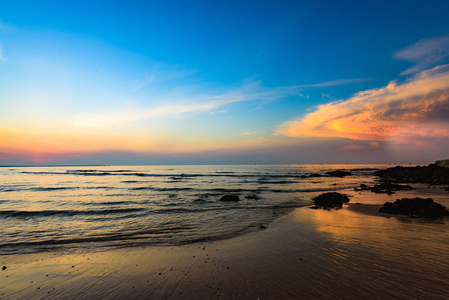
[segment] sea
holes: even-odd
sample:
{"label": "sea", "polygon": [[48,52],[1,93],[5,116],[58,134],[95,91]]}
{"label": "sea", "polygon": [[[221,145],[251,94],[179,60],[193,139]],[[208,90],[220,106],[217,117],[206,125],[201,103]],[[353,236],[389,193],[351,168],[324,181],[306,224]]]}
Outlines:
{"label": "sea", "polygon": [[[370,185],[375,181],[374,170],[386,168],[391,165],[321,165],[230,165],[142,166],[0,167],[0,255],[32,253],[58,250],[67,251],[81,251],[96,248],[109,248],[156,245],[177,245],[230,238],[253,231],[263,230],[274,220],[298,207],[313,205],[312,198],[324,192],[352,190],[362,184]],[[328,171],[347,170],[353,175],[340,178],[329,176]],[[237,195],[241,201],[220,201],[224,195]]]}

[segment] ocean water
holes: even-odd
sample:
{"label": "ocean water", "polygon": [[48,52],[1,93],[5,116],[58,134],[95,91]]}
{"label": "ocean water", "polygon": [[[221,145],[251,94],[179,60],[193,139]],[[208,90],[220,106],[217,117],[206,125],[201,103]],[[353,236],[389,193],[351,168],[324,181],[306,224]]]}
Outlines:
{"label": "ocean water", "polygon": [[[250,231],[261,230],[261,225],[266,226],[277,217],[287,214],[295,208],[312,204],[312,198],[323,192],[351,190],[361,184],[372,184],[375,179],[372,174],[375,169],[389,167],[385,165],[241,165],[237,166],[149,166],[59,167],[0,167],[0,255],[47,251],[59,249],[66,251],[88,249],[95,247],[122,247],[146,245],[175,245],[234,237]],[[342,178],[326,176],[326,172],[334,170],[350,170],[353,175]],[[238,195],[241,201],[235,202],[224,202],[219,199],[225,195]]]}

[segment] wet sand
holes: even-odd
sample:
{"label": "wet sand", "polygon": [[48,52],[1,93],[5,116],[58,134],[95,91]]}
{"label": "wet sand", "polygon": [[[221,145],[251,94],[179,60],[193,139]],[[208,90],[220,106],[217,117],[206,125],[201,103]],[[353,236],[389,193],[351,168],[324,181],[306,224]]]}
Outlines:
{"label": "wet sand", "polygon": [[297,209],[289,215],[278,219],[263,230],[227,240],[171,247],[128,248],[77,254],[51,252],[42,254],[1,256],[1,264],[8,267],[1,272],[0,297],[7,299],[212,299],[422,299],[448,299],[449,265],[449,219],[434,221],[420,220],[377,213],[378,205],[351,205],[339,210],[313,210],[306,207]]}

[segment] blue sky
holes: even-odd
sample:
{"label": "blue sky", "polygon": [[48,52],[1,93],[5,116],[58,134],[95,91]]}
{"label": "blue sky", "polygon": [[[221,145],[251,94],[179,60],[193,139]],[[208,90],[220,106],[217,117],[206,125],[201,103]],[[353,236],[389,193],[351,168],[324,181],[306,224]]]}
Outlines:
{"label": "blue sky", "polygon": [[[0,164],[27,163],[138,163],[247,163],[380,162],[428,162],[445,155],[447,122],[433,119],[428,107],[436,107],[445,116],[448,93],[444,81],[447,71],[443,66],[449,62],[449,1],[252,1],[241,1],[0,1],[0,106]],[[349,120],[361,110],[356,93],[369,94],[362,100],[364,109],[375,107],[380,113]],[[399,99],[386,90],[393,83],[395,96],[406,87],[416,92]],[[327,104],[332,112],[342,112],[341,105],[347,105],[352,112],[344,115],[331,115],[324,111]],[[400,118],[381,108],[393,107],[392,96],[395,107],[402,106]],[[420,137],[416,136],[417,115],[420,121]],[[439,92],[429,105],[428,97]],[[417,105],[409,106],[409,96]],[[368,133],[358,127],[370,128]]]}

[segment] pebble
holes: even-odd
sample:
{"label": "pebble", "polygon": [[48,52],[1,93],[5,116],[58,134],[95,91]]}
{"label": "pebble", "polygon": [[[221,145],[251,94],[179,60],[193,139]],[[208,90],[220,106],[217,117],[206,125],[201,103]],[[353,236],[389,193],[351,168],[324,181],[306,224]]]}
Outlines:
{"label": "pebble", "polygon": [[4,266],[3,265],[2,270],[4,270],[8,267]]}

